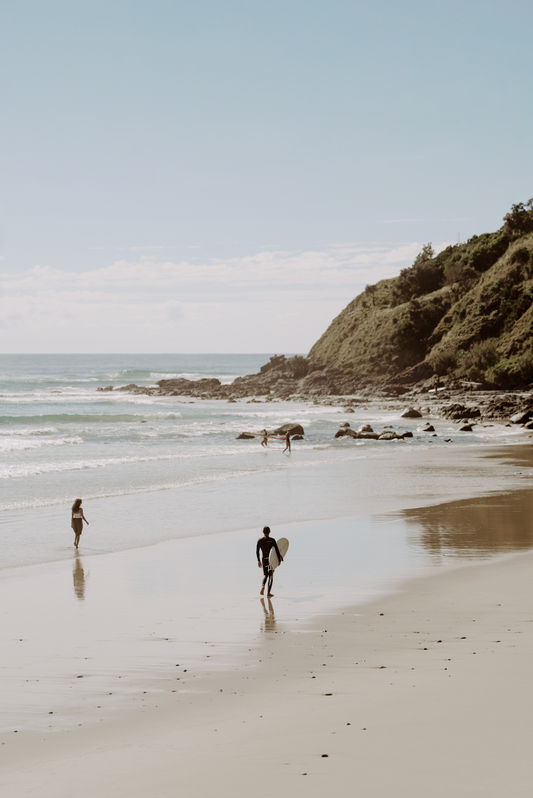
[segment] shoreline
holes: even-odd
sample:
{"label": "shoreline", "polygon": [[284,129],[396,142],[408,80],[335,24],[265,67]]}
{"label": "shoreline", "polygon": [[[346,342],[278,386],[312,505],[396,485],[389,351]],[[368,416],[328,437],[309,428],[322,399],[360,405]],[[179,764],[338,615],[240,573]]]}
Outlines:
{"label": "shoreline", "polygon": [[[209,483],[167,489],[164,493],[153,491],[91,499],[86,504],[91,525],[82,535],[80,554],[87,556],[143,548],[170,540],[251,529],[264,517],[273,528],[289,523],[382,514],[463,498],[528,487],[533,473],[533,456],[525,439],[509,443],[449,445],[445,448],[413,447],[398,449],[394,443],[383,449],[357,449],[347,459],[325,462],[298,462],[267,472],[247,474]],[[64,506],[50,506],[2,511],[0,538],[3,550],[3,566],[0,573],[34,564],[70,560],[72,552],[70,528]],[[16,542],[23,539],[27,543],[21,551]],[[180,512],[180,525],[175,524],[176,512]],[[430,481],[425,477],[429,469],[434,475]]]}
{"label": "shoreline", "polygon": [[[291,633],[267,625],[262,646],[244,654],[237,669],[199,677],[194,692],[172,693],[168,678],[150,691],[142,709],[130,710],[100,726],[93,709],[93,721],[72,732],[1,734],[5,764],[0,778],[9,798],[17,798],[33,790],[42,798],[71,795],[73,783],[82,783],[86,795],[175,795],[176,779],[187,795],[199,797],[225,783],[222,795],[244,795],[253,789],[259,796],[323,795],[325,787],[335,794],[351,794],[353,780],[364,793],[377,798],[393,791],[401,796],[427,796],[429,782],[432,795],[501,795],[506,786],[513,796],[529,796],[533,767],[526,749],[532,724],[528,661],[533,649],[530,576],[533,551],[483,563],[469,564],[408,580],[394,593],[372,602],[316,617],[308,629]],[[268,786],[258,776],[266,768],[269,773]]]}

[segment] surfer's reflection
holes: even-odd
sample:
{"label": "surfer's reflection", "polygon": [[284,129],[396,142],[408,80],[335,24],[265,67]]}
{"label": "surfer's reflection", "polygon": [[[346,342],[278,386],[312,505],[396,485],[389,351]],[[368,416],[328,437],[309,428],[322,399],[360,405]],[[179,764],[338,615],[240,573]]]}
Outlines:
{"label": "surfer's reflection", "polygon": [[267,597],[268,606],[268,610],[264,598],[260,599],[264,612],[264,625],[262,630],[266,632],[274,632],[276,628],[276,621],[275,617],[274,610],[271,600]]}
{"label": "surfer's reflection", "polygon": [[73,582],[75,595],[80,600],[84,600],[85,596],[85,583],[86,577],[81,558],[80,558],[79,554],[76,554],[73,567]]}

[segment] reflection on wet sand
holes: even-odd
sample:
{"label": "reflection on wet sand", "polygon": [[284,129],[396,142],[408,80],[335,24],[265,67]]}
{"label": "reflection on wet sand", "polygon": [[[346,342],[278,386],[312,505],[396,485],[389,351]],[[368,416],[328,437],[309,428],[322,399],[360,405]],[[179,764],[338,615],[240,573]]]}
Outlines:
{"label": "reflection on wet sand", "polygon": [[447,503],[437,506],[405,511],[401,514],[409,524],[409,542],[422,546],[435,560],[446,557],[463,558],[481,557],[524,550],[533,547],[533,493],[529,491],[519,491],[507,494]]}
{"label": "reflection on wet sand", "polygon": [[265,602],[265,598],[260,598],[261,604],[264,611],[264,623],[262,626],[262,631],[267,632],[274,632],[276,628],[276,621],[275,617],[274,610],[271,600],[267,597],[268,606],[268,610]]}
{"label": "reflection on wet sand", "polygon": [[80,600],[85,600],[85,582],[86,578],[85,573],[80,555],[76,553],[73,568],[73,582],[75,595]]}

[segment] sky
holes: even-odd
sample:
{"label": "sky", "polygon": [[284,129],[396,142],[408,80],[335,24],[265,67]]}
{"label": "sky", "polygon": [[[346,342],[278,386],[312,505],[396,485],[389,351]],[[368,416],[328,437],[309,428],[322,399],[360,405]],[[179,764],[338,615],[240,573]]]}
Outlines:
{"label": "sky", "polygon": [[337,314],[369,283],[397,275],[429,240],[437,248],[498,228],[511,204],[533,197],[532,151],[533,123],[531,44],[533,5],[529,0],[375,0],[263,0],[90,0],[0,0],[0,351],[5,353],[72,352],[307,352]]}

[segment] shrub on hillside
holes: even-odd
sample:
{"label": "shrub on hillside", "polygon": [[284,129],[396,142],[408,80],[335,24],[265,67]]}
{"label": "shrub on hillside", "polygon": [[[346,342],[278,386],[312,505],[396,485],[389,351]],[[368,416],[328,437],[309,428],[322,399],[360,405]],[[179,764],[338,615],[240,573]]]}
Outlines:
{"label": "shrub on hillside", "polygon": [[499,355],[497,351],[498,339],[492,338],[474,343],[468,351],[460,354],[460,362],[457,374],[471,380],[483,380],[488,369],[495,365],[499,359]]}
{"label": "shrub on hillside", "polygon": [[457,363],[457,357],[455,349],[450,346],[435,352],[430,359],[430,364],[436,374],[440,376],[443,376],[452,372],[455,370]]}
{"label": "shrub on hillside", "polygon": [[502,233],[491,237],[489,241],[480,244],[472,249],[468,255],[468,264],[477,272],[484,272],[493,266],[496,262],[506,251],[510,242],[509,238],[506,234]]}
{"label": "shrub on hillside", "polygon": [[516,371],[523,383],[529,383],[533,381],[533,352],[529,351],[523,353],[518,359],[516,363]]}
{"label": "shrub on hillside", "polygon": [[442,283],[442,270],[434,262],[434,251],[431,244],[426,244],[416,258],[412,266],[402,270],[394,285],[392,292],[392,302],[393,306],[405,303],[411,299],[425,295],[438,289]]}
{"label": "shrub on hillside", "polygon": [[519,265],[524,266],[529,262],[530,258],[530,251],[526,246],[521,246],[513,251],[509,258],[510,263]]}
{"label": "shrub on hillside", "polygon": [[286,369],[292,374],[293,378],[298,379],[305,377],[309,372],[310,368],[308,360],[304,357],[300,355],[295,355],[295,356],[286,360],[285,363]]}
{"label": "shrub on hillside", "polygon": [[509,383],[513,380],[513,375],[514,365],[512,361],[507,358],[501,358],[496,364],[488,369],[485,376],[488,381],[502,386]]}

